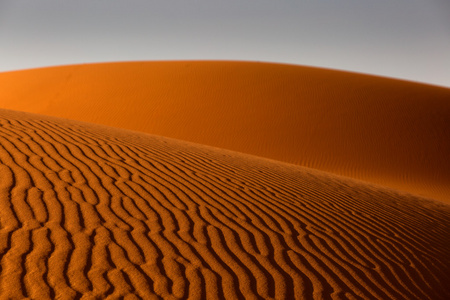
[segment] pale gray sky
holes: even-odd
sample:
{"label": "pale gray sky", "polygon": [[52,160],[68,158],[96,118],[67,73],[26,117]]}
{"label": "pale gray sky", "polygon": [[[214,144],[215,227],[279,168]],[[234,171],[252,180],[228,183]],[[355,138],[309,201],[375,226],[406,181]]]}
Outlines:
{"label": "pale gray sky", "polygon": [[450,87],[450,0],[289,0],[163,0],[0,0],[0,71],[68,64],[111,61],[208,59],[265,61],[324,67],[405,79]]}

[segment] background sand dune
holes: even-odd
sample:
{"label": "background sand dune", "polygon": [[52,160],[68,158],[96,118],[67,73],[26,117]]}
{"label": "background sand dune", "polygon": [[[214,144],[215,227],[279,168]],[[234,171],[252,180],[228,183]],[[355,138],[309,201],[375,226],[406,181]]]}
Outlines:
{"label": "background sand dune", "polygon": [[296,66],[261,63],[226,62],[138,62],[66,66],[5,73],[0,73],[0,107],[98,123],[161,135],[256,155],[327,171],[450,202],[450,129],[450,89],[365,75]]}
{"label": "background sand dune", "polygon": [[126,299],[167,297],[201,299],[207,295],[210,299],[263,298],[317,298],[350,299],[367,298],[390,299],[449,299],[450,259],[448,255],[450,240],[450,207],[440,202],[424,199],[390,189],[293,165],[233,152],[125,130],[19,112],[0,110],[0,221],[0,299],[47,299],[51,298],[68,299],[84,296],[84,299],[127,296]]}

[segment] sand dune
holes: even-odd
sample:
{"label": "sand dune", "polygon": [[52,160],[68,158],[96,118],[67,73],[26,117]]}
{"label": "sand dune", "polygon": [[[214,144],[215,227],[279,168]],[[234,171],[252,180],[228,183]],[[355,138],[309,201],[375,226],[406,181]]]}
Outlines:
{"label": "sand dune", "polygon": [[143,62],[81,65],[0,73],[0,107],[68,118],[135,130],[199,143],[310,167],[374,183],[423,196],[450,202],[450,129],[450,89],[365,75],[296,66],[261,63],[227,62]]}
{"label": "sand dune", "polygon": [[365,75],[288,65],[234,62],[152,62],[79,65],[0,73],[0,109],[0,129],[0,299],[422,299],[450,299],[450,294],[450,140],[450,89]]}
{"label": "sand dune", "polygon": [[98,299],[102,298],[151,299],[163,298],[222,299],[294,299],[450,299],[450,207],[442,203],[355,180],[298,166],[216,148],[120,129],[20,112],[0,110],[0,221],[0,299],[7,299]]}

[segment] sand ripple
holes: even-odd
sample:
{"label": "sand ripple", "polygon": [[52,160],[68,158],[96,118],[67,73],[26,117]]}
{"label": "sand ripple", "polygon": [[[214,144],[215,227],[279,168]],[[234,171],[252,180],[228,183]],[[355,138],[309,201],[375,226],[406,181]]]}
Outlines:
{"label": "sand ripple", "polygon": [[172,298],[211,299],[292,299],[448,299],[450,295],[450,206],[349,179],[296,166],[227,151],[129,131],[11,111],[0,111],[0,299],[77,299],[111,298],[142,299]]}

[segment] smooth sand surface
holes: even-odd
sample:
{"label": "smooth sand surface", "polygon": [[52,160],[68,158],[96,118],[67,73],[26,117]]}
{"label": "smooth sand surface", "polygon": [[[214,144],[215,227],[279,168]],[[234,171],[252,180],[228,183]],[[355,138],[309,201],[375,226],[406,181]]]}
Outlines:
{"label": "smooth sand surface", "polygon": [[450,299],[450,205],[320,171],[240,153],[127,130],[21,112],[0,110],[0,299],[140,299],[204,299]]}
{"label": "smooth sand surface", "polygon": [[206,61],[202,62],[154,62],[114,63],[68,66],[0,73],[0,108],[4,108],[56,116],[146,132],[250,154],[327,171],[450,203],[450,89],[359,74],[280,64]]}

